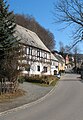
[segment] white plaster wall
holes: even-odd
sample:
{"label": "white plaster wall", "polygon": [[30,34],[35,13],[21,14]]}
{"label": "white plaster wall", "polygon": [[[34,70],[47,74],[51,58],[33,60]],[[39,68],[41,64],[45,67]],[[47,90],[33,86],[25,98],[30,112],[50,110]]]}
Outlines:
{"label": "white plaster wall", "polygon": [[56,70],[58,74],[58,66],[57,68],[55,67],[59,65],[58,64],[58,62],[54,61],[52,61],[51,68],[51,75],[54,75],[54,70]]}
{"label": "white plaster wall", "polygon": [[[43,68],[45,65],[47,68],[47,72],[43,74],[46,75],[50,75],[50,66],[49,68],[47,64],[40,63],[38,62],[34,62],[31,66],[29,74],[40,75],[42,74]],[[37,71],[37,66],[40,66],[40,71]]]}
{"label": "white plaster wall", "polygon": [[51,66],[51,75],[54,75],[54,70],[56,70],[58,74],[58,67],[57,69],[55,66]]}

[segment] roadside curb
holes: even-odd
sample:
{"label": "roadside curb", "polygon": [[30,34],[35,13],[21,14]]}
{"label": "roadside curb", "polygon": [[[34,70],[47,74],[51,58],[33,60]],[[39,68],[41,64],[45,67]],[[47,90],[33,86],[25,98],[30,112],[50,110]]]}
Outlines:
{"label": "roadside curb", "polygon": [[19,110],[24,109],[26,108],[34,105],[41,102],[48,96],[53,92],[56,87],[56,85],[57,85],[59,81],[58,81],[54,87],[49,91],[51,92],[49,92],[45,95],[37,100],[29,103],[27,104],[25,104],[21,106],[8,110],[0,113],[0,116],[5,115],[10,113],[15,112]]}

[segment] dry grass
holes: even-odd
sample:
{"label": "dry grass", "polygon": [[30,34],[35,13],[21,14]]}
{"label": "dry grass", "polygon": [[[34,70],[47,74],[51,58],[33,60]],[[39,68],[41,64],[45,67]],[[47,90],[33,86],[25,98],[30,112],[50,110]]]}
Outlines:
{"label": "dry grass", "polygon": [[56,79],[58,78],[52,75],[44,75],[40,76],[36,75],[35,76],[27,77],[26,75],[25,81],[28,82],[40,84],[41,84],[45,85],[43,84],[47,85],[51,85],[52,82],[53,84],[54,80],[56,83],[58,79]]}
{"label": "dry grass", "polygon": [[24,91],[20,89],[19,88],[16,92],[12,93],[8,93],[1,95],[0,96],[0,103],[7,102],[11,100],[12,99],[16,99],[14,98],[20,97],[24,95],[25,95],[25,91]]}

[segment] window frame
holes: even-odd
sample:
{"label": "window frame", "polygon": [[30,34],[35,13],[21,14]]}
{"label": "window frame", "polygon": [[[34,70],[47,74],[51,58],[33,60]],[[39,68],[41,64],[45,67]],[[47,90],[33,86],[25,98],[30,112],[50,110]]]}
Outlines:
{"label": "window frame", "polygon": [[40,72],[40,67],[41,66],[37,65],[37,71]]}

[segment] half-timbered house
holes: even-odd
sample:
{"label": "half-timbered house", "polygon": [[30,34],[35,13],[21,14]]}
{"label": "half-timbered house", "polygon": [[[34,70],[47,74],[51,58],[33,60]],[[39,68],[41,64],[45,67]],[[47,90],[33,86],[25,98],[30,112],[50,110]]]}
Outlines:
{"label": "half-timbered house", "polygon": [[[21,65],[20,64],[19,69],[20,69],[24,70],[21,72],[31,75],[37,74],[35,75],[40,75],[44,74],[49,75],[51,74],[51,55],[50,51],[43,43],[37,35],[37,34],[21,26],[17,25],[16,30],[16,34],[18,37],[19,40],[20,38],[20,46],[22,46],[22,50],[24,51],[23,57],[25,58],[21,60],[19,60],[19,62]],[[26,64],[25,65],[23,68],[22,64]]]}
{"label": "half-timbered house", "polygon": [[20,42],[19,43],[22,48],[23,53],[24,53],[22,57],[23,58],[19,60],[19,64],[18,69],[21,69],[22,71],[22,73],[27,74],[30,76],[31,75],[52,75],[56,74],[53,72],[57,71],[58,73],[58,61],[50,51],[44,44],[37,35],[37,34],[21,26],[17,25],[16,30],[16,37],[17,35],[19,40],[20,38]]}

